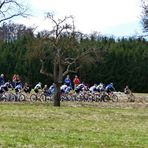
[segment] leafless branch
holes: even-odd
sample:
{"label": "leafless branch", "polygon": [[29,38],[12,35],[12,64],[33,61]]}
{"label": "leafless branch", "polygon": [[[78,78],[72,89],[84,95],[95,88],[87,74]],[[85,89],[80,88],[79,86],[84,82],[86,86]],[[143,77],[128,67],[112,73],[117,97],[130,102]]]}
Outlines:
{"label": "leafless branch", "polygon": [[16,14],[12,15],[3,19],[0,20],[0,23],[10,19],[16,17],[16,16],[20,16],[20,14]]}
{"label": "leafless branch", "polygon": [[[83,52],[75,58],[70,58],[72,57],[65,58],[65,65],[67,65],[65,72],[64,71],[63,76],[67,75],[69,73],[77,73],[78,71],[81,67],[80,62],[82,58],[83,58],[87,55],[91,54],[92,53],[97,54],[95,49],[88,49],[90,50],[85,50],[87,51]],[[80,66],[75,67],[75,70],[71,70],[71,66],[75,64],[78,63],[79,63],[78,65]]]}
{"label": "leafless branch", "polygon": [[0,10],[6,2],[5,1],[5,0],[4,1],[0,3]]}
{"label": "leafless branch", "polygon": [[40,73],[47,76],[48,77],[49,77],[53,78],[53,74],[46,72],[45,67],[44,68],[45,62],[41,59],[40,58],[41,66]]}
{"label": "leafless branch", "polygon": [[1,2],[0,0],[0,23],[13,18],[18,16],[27,17],[29,14],[26,13],[28,9],[27,9],[25,5],[22,4],[17,2],[17,0],[4,0]]}
{"label": "leafless branch", "polygon": [[50,19],[54,24],[54,26],[52,31],[53,35],[55,33],[56,42],[57,44],[59,37],[63,34],[61,33],[68,30],[68,29],[72,31],[73,30],[73,26],[71,26],[65,22],[69,19],[72,19],[73,22],[73,17],[71,16],[66,16],[62,19],[58,19],[58,20],[55,19],[53,14],[49,12],[48,12],[46,17]]}

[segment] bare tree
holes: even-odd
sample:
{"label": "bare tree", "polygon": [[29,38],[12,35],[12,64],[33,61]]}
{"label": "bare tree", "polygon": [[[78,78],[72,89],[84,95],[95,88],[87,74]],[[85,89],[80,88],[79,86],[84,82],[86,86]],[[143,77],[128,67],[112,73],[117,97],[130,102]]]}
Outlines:
{"label": "bare tree", "polygon": [[[85,48],[85,49],[78,47],[80,40],[78,39],[82,38],[83,34],[79,32],[76,32],[75,29],[74,20],[72,16],[67,16],[62,19],[56,19],[54,15],[50,13],[47,13],[47,19],[49,19],[53,25],[52,29],[49,33],[49,37],[47,40],[47,33],[44,39],[43,38],[38,40],[37,47],[40,50],[38,52],[34,52],[34,54],[36,53],[40,59],[41,65],[40,73],[41,73],[49,77],[52,77],[56,87],[56,90],[54,98],[54,106],[60,106],[60,87],[62,83],[63,79],[63,77],[70,73],[77,73],[78,71],[84,63],[93,63],[96,59],[100,59],[98,56],[100,55],[99,50],[95,48],[91,47],[92,48]],[[46,61],[47,61],[49,57],[52,58],[53,65],[53,69],[51,73],[45,68],[47,68]],[[43,51],[43,46],[47,43],[50,49],[50,56],[48,52],[49,51]]]}
{"label": "bare tree", "polygon": [[146,0],[141,0],[142,2],[142,10],[143,8],[142,15],[142,21],[143,29],[146,34],[147,37],[148,29],[148,1]]}
{"label": "bare tree", "polygon": [[26,35],[29,35],[33,37],[34,35],[34,30],[36,29],[32,28],[28,28],[25,26],[21,24],[17,24],[11,23],[12,22],[6,23],[4,22],[0,28],[0,40],[7,41],[7,42],[12,41],[13,41],[22,37]]}
{"label": "bare tree", "polygon": [[27,14],[27,8],[24,4],[23,2],[19,2],[19,0],[0,0],[0,23],[5,22],[3,21],[9,20],[13,18],[19,16],[26,17],[30,14]]}

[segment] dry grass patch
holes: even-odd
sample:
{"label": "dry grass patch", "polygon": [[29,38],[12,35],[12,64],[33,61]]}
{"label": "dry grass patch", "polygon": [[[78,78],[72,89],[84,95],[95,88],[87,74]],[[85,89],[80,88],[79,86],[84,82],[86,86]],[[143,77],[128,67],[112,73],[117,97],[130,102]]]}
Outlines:
{"label": "dry grass patch", "polygon": [[147,104],[137,103],[73,103],[68,102],[66,103],[62,103],[62,106],[57,108],[53,107],[51,104],[37,103],[32,104],[28,103],[0,104],[0,147],[41,147],[94,147],[98,148],[99,147],[148,147],[148,108]]}

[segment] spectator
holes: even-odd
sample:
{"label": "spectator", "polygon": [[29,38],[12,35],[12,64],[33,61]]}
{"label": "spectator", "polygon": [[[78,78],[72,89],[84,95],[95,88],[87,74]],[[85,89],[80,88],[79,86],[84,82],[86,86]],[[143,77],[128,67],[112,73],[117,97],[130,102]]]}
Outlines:
{"label": "spectator", "polygon": [[15,73],[12,78],[12,81],[16,81],[17,75]]}
{"label": "spectator", "polygon": [[73,80],[74,85],[74,89],[80,84],[80,80],[76,74],[75,77]]}
{"label": "spectator", "polygon": [[14,89],[16,85],[16,83],[17,75],[15,73],[12,78],[12,82]]}
{"label": "spectator", "polygon": [[64,83],[68,86],[72,87],[72,85],[71,80],[69,75],[68,74],[64,81]]}
{"label": "spectator", "polygon": [[21,80],[19,75],[17,73],[16,78],[16,85],[17,85],[21,84]]}
{"label": "spectator", "polygon": [[5,74],[1,74],[0,77],[0,86],[5,84],[4,75]]}

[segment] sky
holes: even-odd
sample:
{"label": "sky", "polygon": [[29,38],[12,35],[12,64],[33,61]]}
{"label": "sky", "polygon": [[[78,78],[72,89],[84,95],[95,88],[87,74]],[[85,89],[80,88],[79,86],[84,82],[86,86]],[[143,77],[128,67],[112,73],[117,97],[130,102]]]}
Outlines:
{"label": "sky", "polygon": [[28,27],[37,27],[38,32],[39,31],[44,30],[44,29],[51,30],[51,28],[49,20],[45,19],[45,13],[48,12],[53,12],[57,18],[62,18],[66,16],[72,15],[74,17],[76,29],[84,33],[89,34],[95,32],[97,32],[103,35],[114,36],[118,37],[125,36],[132,36],[137,34],[141,34],[142,30],[142,27],[140,21],[140,17],[142,10],[140,0],[26,0],[27,4],[29,8],[32,15],[28,18],[26,19],[22,18],[16,19],[16,23],[21,23],[27,26]]}

